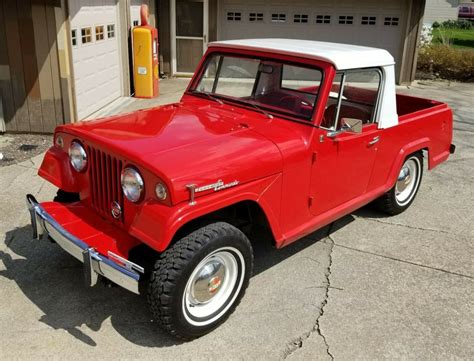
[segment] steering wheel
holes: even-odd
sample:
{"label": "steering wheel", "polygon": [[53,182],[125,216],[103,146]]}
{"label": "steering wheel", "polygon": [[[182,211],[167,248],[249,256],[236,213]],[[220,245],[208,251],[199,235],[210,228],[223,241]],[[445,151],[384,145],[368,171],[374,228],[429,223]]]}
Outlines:
{"label": "steering wheel", "polygon": [[301,113],[302,107],[306,106],[307,107],[311,107],[312,109],[313,104],[307,100],[301,97],[290,95],[288,95],[281,98],[280,101],[281,106],[282,106],[287,109],[292,110],[296,113]]}

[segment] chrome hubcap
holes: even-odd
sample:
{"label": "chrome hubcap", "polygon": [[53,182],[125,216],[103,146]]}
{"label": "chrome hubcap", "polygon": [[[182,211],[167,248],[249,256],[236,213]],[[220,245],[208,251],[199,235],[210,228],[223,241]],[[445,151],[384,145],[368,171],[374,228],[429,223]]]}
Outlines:
{"label": "chrome hubcap", "polygon": [[191,288],[192,296],[196,302],[205,303],[212,299],[218,292],[225,281],[225,266],[220,259],[213,259],[199,270],[197,275]]}
{"label": "chrome hubcap", "polygon": [[217,250],[205,257],[196,267],[189,278],[183,296],[183,313],[189,323],[196,325],[205,325],[210,323],[222,316],[232,304],[238,293],[242,284],[244,271],[245,267],[242,254],[236,249],[232,247],[226,247]]}
{"label": "chrome hubcap", "polygon": [[397,202],[402,206],[408,203],[411,199],[415,191],[419,176],[419,163],[417,158],[411,158],[406,161],[401,169],[396,183],[395,190],[395,194]]}

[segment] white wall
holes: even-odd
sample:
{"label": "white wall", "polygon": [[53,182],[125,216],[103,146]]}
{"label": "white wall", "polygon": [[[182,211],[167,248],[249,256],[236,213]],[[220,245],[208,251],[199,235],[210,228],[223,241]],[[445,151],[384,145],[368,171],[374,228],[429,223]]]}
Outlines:
{"label": "white wall", "polygon": [[431,24],[436,21],[440,22],[448,20],[456,20],[458,17],[458,7],[461,1],[457,0],[426,0],[425,11],[423,21],[426,24]]}

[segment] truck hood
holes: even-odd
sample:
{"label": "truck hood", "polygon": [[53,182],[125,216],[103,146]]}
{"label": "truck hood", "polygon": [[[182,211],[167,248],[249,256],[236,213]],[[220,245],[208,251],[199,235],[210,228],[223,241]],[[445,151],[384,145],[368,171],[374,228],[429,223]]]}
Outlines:
{"label": "truck hood", "polygon": [[281,172],[282,168],[282,157],[277,145],[244,122],[245,116],[234,109],[230,110],[220,109],[217,113],[214,105],[190,106],[180,103],[92,121],[76,123],[58,127],[57,131],[73,134],[86,143],[111,152],[123,160],[146,170],[165,181],[170,189],[174,203],[189,199],[188,184],[195,184],[197,188],[221,181],[224,184],[240,184]]}

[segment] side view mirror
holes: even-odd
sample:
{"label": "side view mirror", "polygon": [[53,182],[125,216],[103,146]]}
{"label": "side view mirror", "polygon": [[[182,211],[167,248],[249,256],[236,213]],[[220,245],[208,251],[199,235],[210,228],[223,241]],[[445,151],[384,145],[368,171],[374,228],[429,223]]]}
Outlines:
{"label": "side view mirror", "polygon": [[362,120],[358,119],[350,118],[343,118],[341,119],[342,125],[341,129],[333,131],[329,131],[327,134],[328,137],[333,138],[342,133],[349,132],[359,134],[362,132]]}

